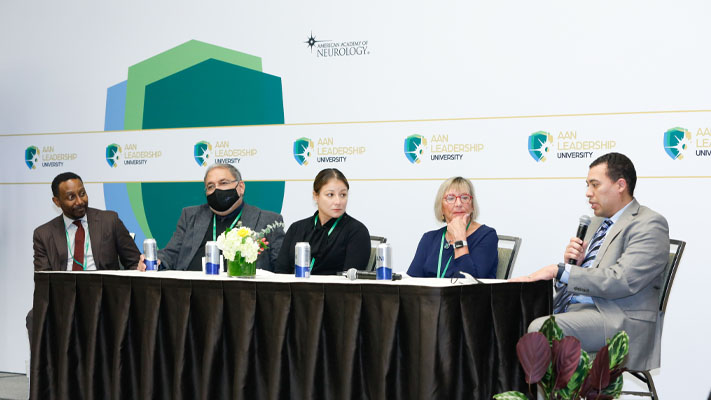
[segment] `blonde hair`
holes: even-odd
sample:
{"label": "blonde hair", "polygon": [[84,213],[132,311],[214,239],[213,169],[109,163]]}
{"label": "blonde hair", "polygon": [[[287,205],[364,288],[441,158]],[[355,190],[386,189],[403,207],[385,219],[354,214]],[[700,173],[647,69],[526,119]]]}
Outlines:
{"label": "blonde hair", "polygon": [[437,192],[434,203],[434,214],[436,219],[441,222],[446,222],[443,212],[442,207],[444,200],[443,198],[445,194],[450,188],[455,187],[466,192],[472,196],[472,211],[470,214],[470,221],[475,221],[479,214],[479,208],[473,185],[469,179],[459,176],[455,177],[452,177],[443,182],[440,186]]}

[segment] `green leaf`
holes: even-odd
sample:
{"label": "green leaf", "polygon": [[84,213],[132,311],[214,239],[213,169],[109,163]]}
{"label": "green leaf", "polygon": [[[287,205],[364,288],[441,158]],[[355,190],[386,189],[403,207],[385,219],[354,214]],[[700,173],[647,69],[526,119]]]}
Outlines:
{"label": "green leaf", "polygon": [[621,374],[615,380],[610,383],[607,387],[603,389],[601,393],[612,396],[614,398],[620,397],[622,391],[623,385],[623,378]]}
{"label": "green leaf", "polygon": [[559,327],[555,321],[555,317],[552,315],[544,322],[539,331],[548,339],[550,347],[552,345],[552,340],[560,340],[564,337],[562,329]]}
{"label": "green leaf", "polygon": [[494,395],[493,398],[497,400],[528,400],[527,396],[520,392],[514,391],[508,391],[510,392],[506,392]]}
{"label": "green leaf", "polygon": [[620,331],[615,335],[608,341],[608,345],[610,360],[610,370],[619,366],[624,362],[625,358],[628,353],[629,349],[629,337],[625,331]]}
{"label": "green leaf", "polygon": [[542,380],[539,382],[545,396],[543,397],[548,398],[553,389],[553,385],[555,384],[555,376],[553,373],[553,368],[552,363],[548,367],[548,368]]}

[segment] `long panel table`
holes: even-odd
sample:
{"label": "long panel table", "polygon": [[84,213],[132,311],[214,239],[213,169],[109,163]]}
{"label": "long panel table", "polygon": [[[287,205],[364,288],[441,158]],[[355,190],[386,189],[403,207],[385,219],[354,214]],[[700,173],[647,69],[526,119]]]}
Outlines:
{"label": "long panel table", "polygon": [[212,278],[198,272],[175,272],[99,271],[95,272],[35,272],[35,282],[31,370],[31,399],[490,399],[492,394],[508,390],[529,391],[515,352],[516,342],[534,318],[550,313],[552,304],[551,282],[475,284],[461,280],[407,278],[397,282],[352,281],[336,276],[302,279],[260,272],[256,279]]}

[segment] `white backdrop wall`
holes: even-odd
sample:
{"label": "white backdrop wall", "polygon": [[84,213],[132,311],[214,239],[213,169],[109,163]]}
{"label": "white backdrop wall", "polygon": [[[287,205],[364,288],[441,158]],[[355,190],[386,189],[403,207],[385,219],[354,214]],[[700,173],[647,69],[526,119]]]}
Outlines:
{"label": "white backdrop wall", "polygon": [[[58,173],[71,168],[84,177],[93,207],[105,207],[102,182],[199,181],[205,171],[191,159],[192,146],[199,140],[215,142],[240,136],[240,146],[258,149],[258,155],[239,162],[248,180],[286,180],[283,211],[287,224],[313,211],[309,183],[318,170],[329,165],[341,168],[352,182],[349,212],[394,245],[397,269],[406,269],[421,233],[438,226],[431,212],[434,193],[441,180],[454,174],[473,178],[481,208],[480,221],[496,228],[499,233],[522,236],[524,242],[513,274],[524,274],[558,260],[580,214],[589,212],[584,196],[584,179],[590,159],[558,159],[559,132],[575,132],[578,141],[614,142],[613,150],[631,155],[640,176],[636,198],[669,218],[671,236],[688,242],[668,307],[663,341],[662,368],[654,373],[662,398],[704,398],[711,389],[704,362],[711,354],[705,340],[711,327],[707,317],[709,273],[706,228],[711,220],[703,205],[710,194],[711,157],[695,153],[708,149],[702,134],[711,127],[711,81],[707,78],[710,5],[704,1],[647,1],[575,3],[561,1],[521,2],[409,1],[344,3],[263,1],[250,3],[169,1],[90,4],[73,0],[60,2],[4,1],[0,5],[0,97],[0,324],[0,371],[24,371],[29,352],[23,318],[33,299],[31,230],[59,213],[50,200],[49,182]],[[102,133],[107,88],[127,78],[127,67],[194,38],[261,57],[264,72],[281,77],[286,126],[117,132]],[[454,161],[432,161],[426,150],[421,163],[412,165],[403,154],[404,138],[417,133],[429,140],[446,135],[448,142],[484,145]],[[297,164],[291,151],[294,139],[334,138],[334,146],[366,147],[364,154],[348,156],[346,162]],[[161,148],[162,156],[144,166],[108,168],[103,151],[110,142]],[[78,154],[60,168],[27,168],[21,154],[30,145]],[[318,40],[367,42],[366,54],[323,58],[304,42],[312,35]],[[682,160],[671,160],[662,146],[664,132],[676,126],[689,130],[692,138]],[[536,162],[528,152],[527,137],[538,130],[552,134],[554,147],[545,162]],[[528,118],[489,118],[564,114],[572,116]],[[319,124],[323,122],[395,121],[402,122]]]}

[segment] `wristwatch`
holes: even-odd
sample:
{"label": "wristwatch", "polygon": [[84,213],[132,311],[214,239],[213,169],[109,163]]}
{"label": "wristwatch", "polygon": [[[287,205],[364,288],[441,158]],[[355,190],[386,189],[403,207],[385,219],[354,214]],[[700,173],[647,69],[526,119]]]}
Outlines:
{"label": "wristwatch", "polygon": [[558,271],[556,276],[556,280],[560,281],[560,280],[562,276],[565,271],[565,268],[566,264],[562,262],[558,264]]}
{"label": "wristwatch", "polygon": [[454,248],[456,249],[464,247],[467,247],[467,243],[466,241],[458,240],[460,241],[455,241],[453,244]]}

